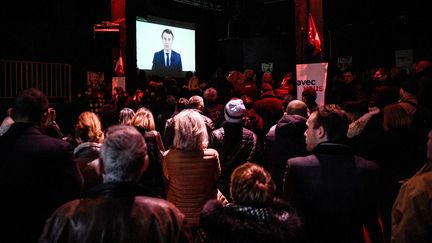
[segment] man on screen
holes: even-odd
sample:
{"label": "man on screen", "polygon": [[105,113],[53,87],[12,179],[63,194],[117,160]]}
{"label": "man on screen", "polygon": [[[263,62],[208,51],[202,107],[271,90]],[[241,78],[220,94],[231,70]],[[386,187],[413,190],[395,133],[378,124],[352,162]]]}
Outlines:
{"label": "man on screen", "polygon": [[152,70],[157,71],[162,73],[171,72],[182,72],[182,63],[180,54],[172,50],[172,45],[174,37],[173,32],[169,29],[164,29],[161,35],[164,49],[154,54]]}

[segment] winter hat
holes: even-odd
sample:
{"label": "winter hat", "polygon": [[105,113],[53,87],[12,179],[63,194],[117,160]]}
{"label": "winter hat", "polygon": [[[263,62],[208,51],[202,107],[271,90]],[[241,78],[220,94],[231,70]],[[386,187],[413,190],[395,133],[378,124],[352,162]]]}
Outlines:
{"label": "winter hat", "polygon": [[240,123],[242,120],[245,113],[246,109],[241,99],[232,99],[234,100],[230,100],[226,105],[224,111],[224,116],[226,121],[232,123]]}

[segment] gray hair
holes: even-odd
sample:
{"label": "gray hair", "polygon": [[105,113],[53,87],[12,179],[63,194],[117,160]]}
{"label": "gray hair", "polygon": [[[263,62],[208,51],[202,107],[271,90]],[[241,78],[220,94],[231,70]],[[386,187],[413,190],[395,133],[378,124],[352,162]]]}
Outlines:
{"label": "gray hair", "polygon": [[174,117],[174,124],[175,134],[173,142],[173,146],[178,149],[191,150],[202,150],[207,148],[208,144],[208,135],[206,126],[204,120],[200,114],[197,111],[190,109],[183,110]]}
{"label": "gray hair", "polygon": [[147,157],[147,147],[144,138],[137,130],[137,129],[131,126],[121,125],[116,125],[108,128],[106,135],[101,148],[100,157],[101,157],[104,169],[104,182],[137,181],[146,167]]}
{"label": "gray hair", "polygon": [[132,119],[135,114],[135,112],[130,108],[126,108],[128,107],[121,109],[119,116],[119,124],[122,125],[130,125]]}
{"label": "gray hair", "polygon": [[202,110],[203,107],[204,109],[204,101],[202,97],[197,95],[196,95],[189,97],[189,108],[193,109],[191,108]]}

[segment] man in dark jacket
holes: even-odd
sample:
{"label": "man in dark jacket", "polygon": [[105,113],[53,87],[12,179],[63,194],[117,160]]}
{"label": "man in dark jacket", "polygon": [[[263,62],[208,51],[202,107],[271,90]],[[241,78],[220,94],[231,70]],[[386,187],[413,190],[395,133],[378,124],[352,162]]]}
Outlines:
{"label": "man in dark jacket", "polygon": [[43,228],[44,222],[57,207],[70,200],[79,197],[83,181],[78,168],[73,159],[71,144],[58,139],[50,137],[42,133],[47,123],[47,117],[49,105],[48,99],[41,91],[31,88],[23,91],[14,101],[12,117],[15,122],[5,134],[0,137],[0,190],[3,194],[0,203],[0,210],[2,214],[0,220],[2,227],[0,233],[0,242],[36,242]]}
{"label": "man in dark jacket", "polygon": [[108,129],[101,150],[101,156],[104,173],[103,179],[104,183],[93,188],[84,199],[79,199],[71,201],[58,208],[47,221],[43,233],[40,238],[40,242],[161,242],[191,242],[191,235],[184,216],[174,205],[163,199],[155,198],[153,193],[138,185],[139,178],[148,165],[147,148],[144,138],[134,127],[118,125]]}
{"label": "man in dark jacket", "polygon": [[368,230],[372,242],[382,242],[382,235],[378,226],[377,215],[377,205],[378,197],[377,193],[379,168],[375,163],[354,155],[348,146],[343,143],[346,139],[349,122],[346,113],[336,105],[325,105],[312,112],[306,123],[307,129],[305,133],[307,149],[314,154],[304,157],[297,157],[288,160],[284,184],[284,199],[292,202],[304,219],[305,233],[307,242],[364,242],[363,235],[363,225]]}
{"label": "man in dark jacket", "polygon": [[221,165],[221,175],[218,184],[218,188],[228,199],[229,195],[229,182],[232,171],[238,166],[246,162],[253,162],[258,164],[262,164],[262,149],[258,141],[257,135],[253,132],[243,127],[243,119],[246,109],[241,99],[232,99],[225,105],[224,114],[225,122],[222,123],[222,127],[213,131],[209,137],[209,148],[212,148],[218,151]]}
{"label": "man in dark jacket", "polygon": [[287,160],[294,157],[307,155],[306,145],[304,135],[306,128],[307,112],[308,110],[306,104],[302,101],[298,100],[294,100],[289,102],[286,108],[286,112],[278,122],[277,124],[271,127],[264,140],[264,166],[271,175],[276,185],[276,195],[281,196],[284,174]]}

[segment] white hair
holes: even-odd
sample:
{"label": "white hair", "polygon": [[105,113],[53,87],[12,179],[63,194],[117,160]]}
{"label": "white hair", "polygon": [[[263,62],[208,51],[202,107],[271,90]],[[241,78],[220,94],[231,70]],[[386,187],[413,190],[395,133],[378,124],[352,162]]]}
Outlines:
{"label": "white hair", "polygon": [[208,135],[206,126],[204,121],[201,115],[196,111],[192,109],[184,109],[174,117],[174,124],[175,134],[173,142],[173,146],[178,149],[191,150],[199,150],[206,149],[208,145]]}
{"label": "white hair", "polygon": [[141,174],[144,170],[147,156],[147,147],[144,139],[137,129],[131,126],[121,125],[116,125],[108,128],[106,135],[101,148],[100,157],[101,157],[104,169],[104,182],[136,181],[140,178]]}

